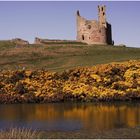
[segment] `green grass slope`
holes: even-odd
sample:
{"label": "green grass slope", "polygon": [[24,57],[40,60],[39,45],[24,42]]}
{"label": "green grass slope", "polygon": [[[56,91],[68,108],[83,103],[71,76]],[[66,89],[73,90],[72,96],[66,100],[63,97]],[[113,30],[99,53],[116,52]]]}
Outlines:
{"label": "green grass slope", "polygon": [[121,61],[133,59],[140,59],[140,49],[138,48],[132,48],[113,46],[107,46],[91,45],[87,45],[78,43],[62,44],[35,45],[31,45],[24,47],[15,47],[15,44],[13,44],[9,42],[0,42],[0,69],[15,69],[24,67],[28,69],[42,69],[42,68],[53,71],[62,71],[68,69],[69,69],[80,66],[91,66],[96,64],[100,64],[112,62],[117,61]]}

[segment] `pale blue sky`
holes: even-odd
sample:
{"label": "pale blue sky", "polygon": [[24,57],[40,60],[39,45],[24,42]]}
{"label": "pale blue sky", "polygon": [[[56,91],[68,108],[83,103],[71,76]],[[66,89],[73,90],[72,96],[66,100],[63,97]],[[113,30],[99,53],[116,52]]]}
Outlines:
{"label": "pale blue sky", "polygon": [[30,1],[22,2],[19,1],[15,2],[4,2],[0,1],[0,40],[7,39],[13,39],[11,38],[19,37],[29,41],[32,43],[35,37],[54,39],[70,39],[74,40],[76,37],[76,11],[79,10],[81,15],[88,19],[97,19],[97,5],[104,4],[107,6],[107,21],[112,24],[112,28],[113,38],[115,44],[125,44],[129,46],[136,47],[140,47],[140,2],[119,2],[91,1],[87,2],[73,1],[67,2],[69,1],[55,2],[56,1],[50,2],[49,1],[43,2],[28,2]]}

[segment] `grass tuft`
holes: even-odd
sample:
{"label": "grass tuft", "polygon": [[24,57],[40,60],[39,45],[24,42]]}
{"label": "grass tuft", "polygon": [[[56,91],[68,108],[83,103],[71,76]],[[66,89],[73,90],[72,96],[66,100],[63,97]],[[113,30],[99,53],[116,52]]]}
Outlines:
{"label": "grass tuft", "polygon": [[0,131],[0,139],[39,139],[40,137],[40,132],[38,132],[35,130],[28,129],[24,128],[9,128],[11,129],[1,130]]}

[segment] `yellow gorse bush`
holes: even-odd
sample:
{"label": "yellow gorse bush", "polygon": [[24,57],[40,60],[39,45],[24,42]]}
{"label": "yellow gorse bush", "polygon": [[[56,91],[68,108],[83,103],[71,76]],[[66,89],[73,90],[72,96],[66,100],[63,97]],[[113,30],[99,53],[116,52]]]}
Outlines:
{"label": "yellow gorse bush", "polygon": [[0,71],[0,95],[5,95],[5,94],[13,96],[17,95],[22,98],[27,98],[32,97],[36,99],[41,98],[43,101],[48,100],[72,100],[88,101],[97,100],[121,100],[140,99],[140,60],[131,60],[131,61],[121,62],[116,62],[108,64],[97,65],[92,67],[81,67],[77,68],[61,73],[51,72],[43,70],[35,70],[37,71],[26,70],[8,71],[4,70]]}

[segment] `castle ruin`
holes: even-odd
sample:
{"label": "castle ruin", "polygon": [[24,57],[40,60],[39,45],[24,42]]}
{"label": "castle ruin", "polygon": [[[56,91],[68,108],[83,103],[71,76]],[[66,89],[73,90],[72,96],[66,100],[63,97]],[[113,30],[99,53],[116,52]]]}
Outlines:
{"label": "castle ruin", "polygon": [[[99,6],[98,4],[98,20],[88,20],[81,16],[79,11],[78,10],[76,15],[77,23],[77,35],[76,40],[67,40],[49,39],[43,39],[36,37],[34,43],[34,44],[43,45],[50,45],[56,44],[54,45],[67,44],[72,45],[78,43],[84,44],[83,43],[89,44],[93,44],[110,45],[114,45],[114,41],[112,41],[112,35],[111,24],[109,24],[106,20],[106,6]],[[15,38],[10,41],[16,44],[16,46],[28,46],[29,44],[29,42],[25,40],[19,38]]]}
{"label": "castle ruin", "polygon": [[110,45],[114,44],[112,40],[112,37],[111,24],[109,24],[106,20],[106,6],[98,6],[98,21],[96,20],[88,20],[80,16],[80,12],[78,10],[77,13],[76,17],[77,19],[77,41],[83,42],[89,44],[104,44],[102,45],[112,44]]}

